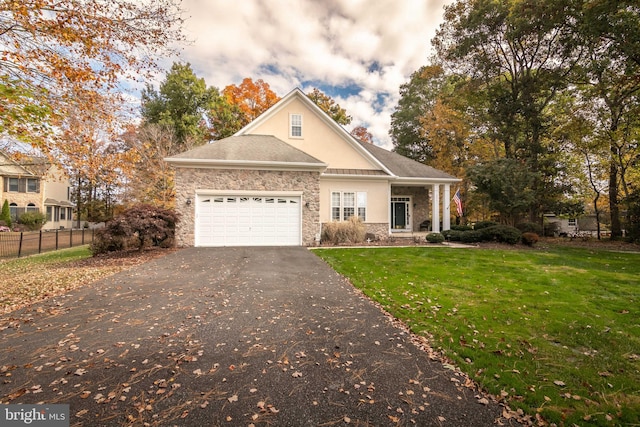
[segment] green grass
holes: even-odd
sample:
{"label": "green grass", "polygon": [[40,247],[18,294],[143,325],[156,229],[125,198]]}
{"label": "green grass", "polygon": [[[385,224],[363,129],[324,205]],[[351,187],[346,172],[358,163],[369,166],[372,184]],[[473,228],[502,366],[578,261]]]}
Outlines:
{"label": "green grass", "polygon": [[414,333],[431,337],[432,346],[452,360],[490,393],[507,398],[512,409],[520,408],[532,416],[538,413],[547,421],[561,425],[640,425],[640,254],[573,248],[551,248],[543,251],[434,248],[408,248],[324,249],[315,252],[393,315],[406,323]]}
{"label": "green grass", "polygon": [[3,271],[16,270],[21,270],[27,268],[45,267],[50,265],[79,260],[92,257],[92,254],[89,248],[89,245],[84,245],[71,248],[48,252],[31,256],[5,260],[0,263],[0,265]]}

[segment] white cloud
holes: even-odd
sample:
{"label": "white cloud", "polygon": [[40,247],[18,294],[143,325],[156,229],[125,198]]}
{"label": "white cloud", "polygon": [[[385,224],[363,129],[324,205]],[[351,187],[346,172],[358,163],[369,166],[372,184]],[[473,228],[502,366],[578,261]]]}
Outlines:
{"label": "white cloud", "polygon": [[[378,144],[391,148],[391,143],[388,135],[390,116],[398,100],[399,87],[420,66],[426,64],[430,49],[429,43],[442,19],[443,5],[449,0],[297,0],[184,0],[187,34],[193,41],[177,60],[191,63],[197,75],[205,78],[207,84],[221,89],[230,84],[239,84],[243,78],[264,79],[280,97],[309,80],[325,87],[360,87],[361,91],[355,95],[334,98],[353,118],[352,127],[365,123]],[[376,104],[380,94],[384,95],[385,103],[381,106]],[[168,70],[173,57],[165,66]]]}

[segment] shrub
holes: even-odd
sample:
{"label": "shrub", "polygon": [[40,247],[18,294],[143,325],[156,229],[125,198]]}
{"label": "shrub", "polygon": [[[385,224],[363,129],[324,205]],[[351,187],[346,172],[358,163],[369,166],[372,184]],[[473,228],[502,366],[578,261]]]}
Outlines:
{"label": "shrub", "polygon": [[4,222],[4,225],[10,228],[12,224],[10,211],[10,207],[7,199],[5,199],[0,212],[0,220]]}
{"label": "shrub", "polygon": [[105,227],[96,233],[96,238],[91,248],[94,254],[128,249],[133,246],[142,251],[146,245],[166,247],[169,241],[172,245],[175,234],[175,227],[179,217],[174,211],[148,205],[141,204],[125,210],[122,214],[106,223]]}
{"label": "shrub", "polygon": [[479,230],[490,227],[499,225],[499,224],[493,221],[480,221],[475,223],[473,229],[475,230]]}
{"label": "shrub", "polygon": [[496,225],[480,230],[484,241],[495,241],[503,243],[514,244],[518,243],[521,238],[521,232],[517,228],[505,225]]}
{"label": "shrub", "polygon": [[521,237],[522,243],[528,246],[532,246],[536,243],[538,242],[539,238],[538,234],[530,232],[524,232]]}
{"label": "shrub", "polygon": [[464,232],[465,231],[456,230],[450,229],[452,230],[445,230],[441,233],[447,241],[461,241],[461,237]]}
{"label": "shrub", "polygon": [[26,227],[30,231],[35,231],[40,230],[45,223],[46,222],[46,218],[44,214],[40,212],[26,212],[19,216],[18,222]]}
{"label": "shrub", "polygon": [[474,228],[468,225],[452,225],[451,228],[451,230],[458,231],[468,231],[473,229]]}
{"label": "shrub", "polygon": [[443,234],[439,233],[430,233],[426,235],[426,241],[430,243],[440,243],[444,242],[445,238]]}
{"label": "shrub", "polygon": [[333,244],[354,243],[360,243],[365,240],[366,232],[364,224],[356,217],[350,217],[348,221],[342,222],[333,222],[324,224],[322,228],[321,241]]}
{"label": "shrub", "polygon": [[517,230],[518,229],[523,233],[534,233],[540,235],[542,232],[542,228],[540,224],[532,222],[523,222],[516,225]]}
{"label": "shrub", "polygon": [[460,240],[464,243],[476,243],[484,241],[484,236],[482,232],[482,230],[469,230],[471,231],[466,231],[461,233],[460,238]]}

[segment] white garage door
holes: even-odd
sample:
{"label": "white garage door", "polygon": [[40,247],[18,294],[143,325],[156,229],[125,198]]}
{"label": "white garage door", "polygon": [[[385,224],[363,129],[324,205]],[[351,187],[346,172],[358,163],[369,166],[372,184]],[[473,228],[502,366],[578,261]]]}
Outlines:
{"label": "white garage door", "polygon": [[196,210],[196,231],[195,242],[196,246],[264,246],[301,245],[301,196],[257,196],[236,195],[214,196],[198,195]]}

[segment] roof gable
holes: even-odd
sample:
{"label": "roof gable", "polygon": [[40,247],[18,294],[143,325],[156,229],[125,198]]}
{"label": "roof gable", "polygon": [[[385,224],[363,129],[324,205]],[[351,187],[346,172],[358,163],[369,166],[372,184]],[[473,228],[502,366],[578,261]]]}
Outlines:
{"label": "roof gable", "polygon": [[[385,167],[374,157],[360,146],[356,139],[319,107],[297,87],[252,122],[236,133],[236,135],[259,134],[271,134],[323,161],[333,168],[378,169],[390,174]],[[299,138],[289,135],[290,114],[302,114],[303,136]]]}

